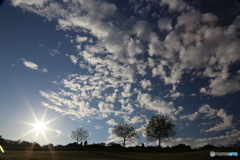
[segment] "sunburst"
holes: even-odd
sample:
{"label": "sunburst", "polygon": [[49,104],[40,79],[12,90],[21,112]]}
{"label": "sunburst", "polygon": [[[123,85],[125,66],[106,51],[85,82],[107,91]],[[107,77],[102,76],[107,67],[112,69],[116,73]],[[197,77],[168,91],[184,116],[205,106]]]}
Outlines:
{"label": "sunburst", "polygon": [[[55,130],[51,128],[47,127],[48,124],[54,121],[59,118],[61,117],[59,116],[55,117],[47,121],[45,121],[45,117],[46,115],[47,109],[45,110],[43,115],[40,121],[39,119],[38,119],[35,114],[33,110],[32,111],[32,107],[29,107],[31,113],[35,121],[35,123],[26,122],[24,121],[19,121],[21,122],[28,125],[33,126],[33,129],[30,130],[23,135],[26,136],[31,133],[35,131],[36,131],[35,138],[34,136],[33,142],[35,142],[39,135],[39,133],[41,133],[45,140],[48,145],[49,141],[45,133],[45,130],[48,130],[56,133],[56,130]],[[53,148],[50,146],[48,146],[51,153],[53,159],[57,159],[55,153],[54,155]],[[30,152],[29,151],[29,156],[31,156],[31,153],[34,147],[34,143],[32,143],[32,145],[29,150]]]}
{"label": "sunburst", "polygon": [[41,122],[37,122],[35,125],[35,130],[37,130],[39,132],[43,132],[45,128],[45,123]]}

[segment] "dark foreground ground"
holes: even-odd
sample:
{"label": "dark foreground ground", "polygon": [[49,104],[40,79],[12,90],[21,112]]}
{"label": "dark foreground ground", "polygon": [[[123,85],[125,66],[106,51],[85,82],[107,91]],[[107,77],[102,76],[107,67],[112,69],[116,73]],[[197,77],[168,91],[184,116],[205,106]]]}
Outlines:
{"label": "dark foreground ground", "polygon": [[[210,151],[212,150],[173,150],[169,151],[165,150],[166,151],[141,150],[109,150],[93,151],[90,150],[86,151],[31,151],[7,151],[3,154],[0,154],[0,160],[56,160],[206,160],[210,159]],[[215,150],[216,152],[219,150]]]}

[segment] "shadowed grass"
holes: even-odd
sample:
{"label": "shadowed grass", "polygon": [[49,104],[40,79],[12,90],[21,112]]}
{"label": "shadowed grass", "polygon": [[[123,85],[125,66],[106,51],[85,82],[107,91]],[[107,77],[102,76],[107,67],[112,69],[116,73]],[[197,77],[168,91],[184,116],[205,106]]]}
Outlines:
{"label": "shadowed grass", "polygon": [[175,151],[169,152],[143,152],[137,151],[133,152],[129,151],[128,152],[122,151],[53,151],[52,153],[56,155],[55,157],[52,157],[52,154],[48,151],[34,151],[30,154],[26,152],[22,151],[8,151],[4,154],[0,155],[0,160],[33,160],[52,160],[53,158],[56,160],[90,160],[88,159],[95,160],[113,160],[111,159],[118,160],[150,160],[148,159],[155,160],[180,160],[178,159],[190,160],[194,159],[195,160],[204,160],[208,158],[209,156],[210,150],[195,150],[197,151],[173,152]]}

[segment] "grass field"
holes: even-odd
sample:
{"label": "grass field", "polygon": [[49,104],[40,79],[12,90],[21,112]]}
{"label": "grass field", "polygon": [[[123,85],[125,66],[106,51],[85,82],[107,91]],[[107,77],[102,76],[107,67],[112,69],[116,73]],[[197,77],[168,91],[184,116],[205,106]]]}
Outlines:
{"label": "grass field", "polygon": [[204,160],[208,159],[210,151],[211,150],[198,150],[194,151],[190,151],[178,152],[180,151],[174,152],[175,151],[169,152],[156,152],[126,151],[72,151],[55,151],[51,152],[47,151],[35,151],[31,152],[17,151],[7,151],[3,154],[0,155],[0,160],[55,160],[180,160],[178,159],[185,160]]}

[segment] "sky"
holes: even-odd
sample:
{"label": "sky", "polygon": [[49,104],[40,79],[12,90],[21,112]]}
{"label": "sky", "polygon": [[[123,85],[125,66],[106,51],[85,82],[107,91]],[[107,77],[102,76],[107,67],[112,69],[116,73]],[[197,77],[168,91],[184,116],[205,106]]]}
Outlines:
{"label": "sky", "polygon": [[[90,134],[89,143],[113,142],[122,143],[122,139],[115,136],[112,132],[114,125],[121,122],[132,123],[139,133],[140,140],[133,143],[126,143],[126,146],[134,146],[143,143],[147,146],[159,144],[155,142],[148,142],[144,133],[144,127],[154,115],[162,114],[172,118],[178,129],[176,138],[170,141],[163,142],[161,146],[171,146],[183,143],[195,147],[202,146],[206,144],[221,145],[227,145],[240,139],[240,63],[240,3],[235,0],[222,1],[216,0],[170,0],[124,0],[118,1],[106,0],[7,0],[0,5],[0,122],[1,129],[0,134],[6,139],[17,140],[36,141],[42,145],[50,143],[56,145],[60,144],[64,145],[75,142],[70,138],[70,132],[80,127],[87,129]],[[43,132],[38,134],[33,125],[42,120],[47,125]]]}

